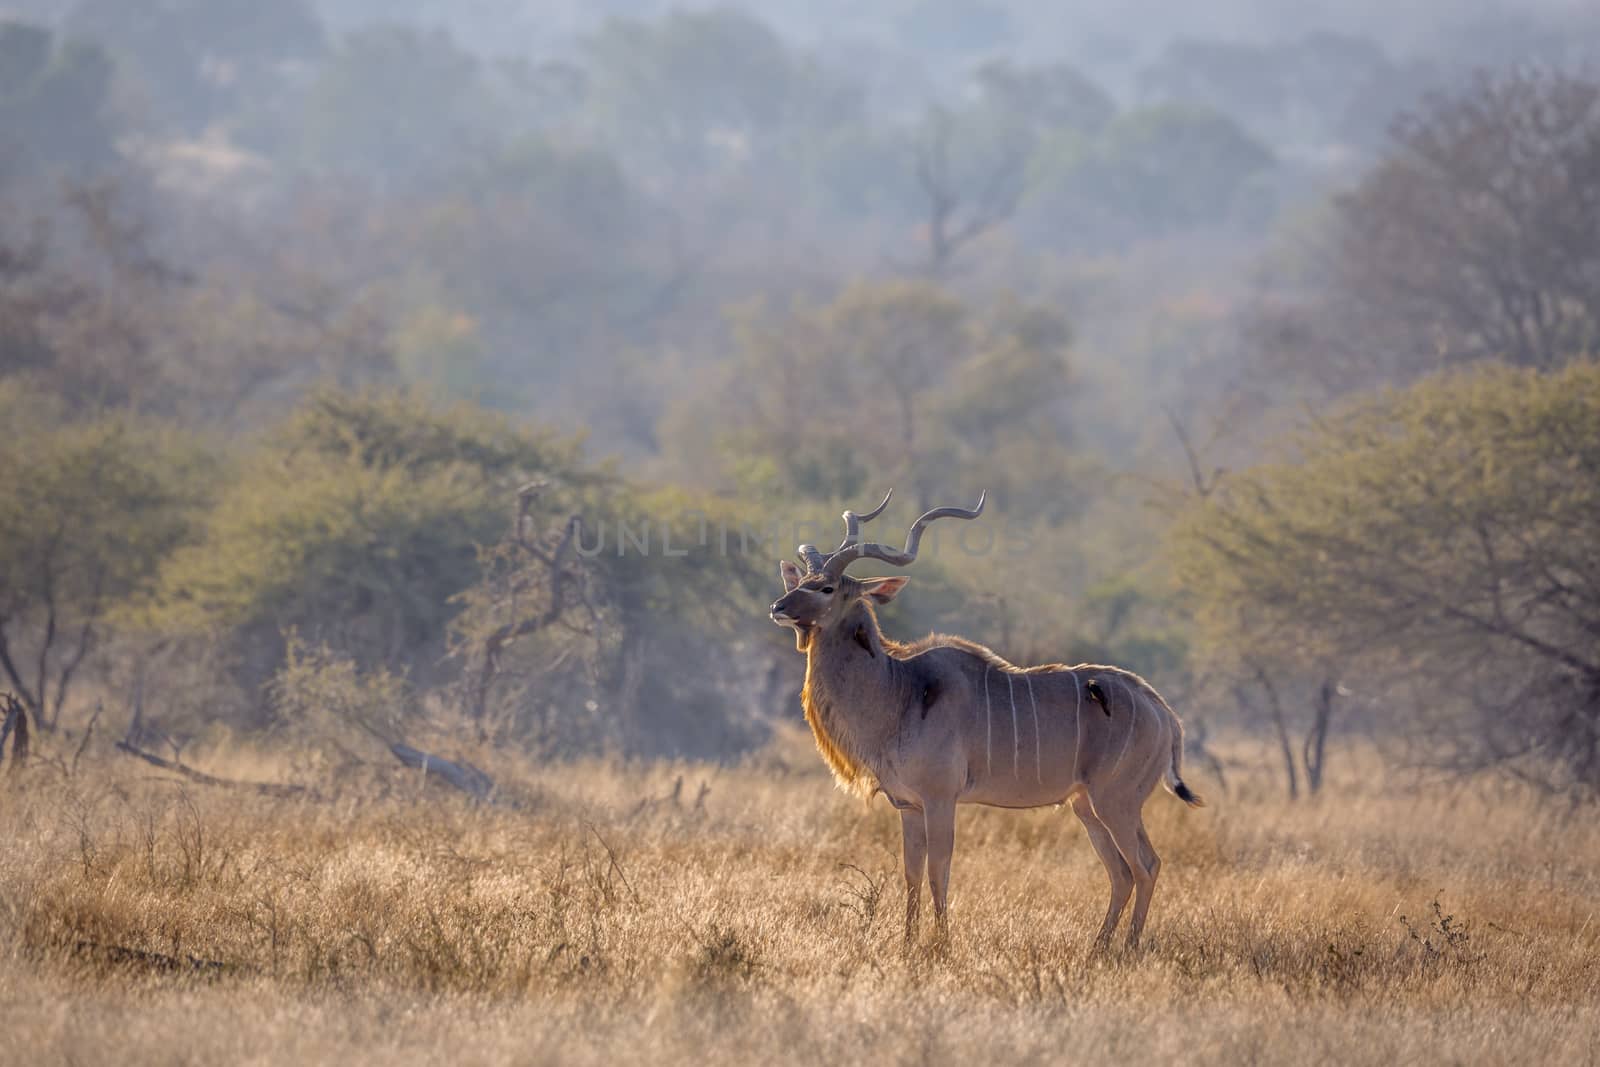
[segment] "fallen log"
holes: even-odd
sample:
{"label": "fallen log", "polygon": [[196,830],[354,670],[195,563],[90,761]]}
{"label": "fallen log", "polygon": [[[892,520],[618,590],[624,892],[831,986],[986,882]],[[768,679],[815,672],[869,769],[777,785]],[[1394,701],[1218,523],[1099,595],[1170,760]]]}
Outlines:
{"label": "fallen log", "polygon": [[228,788],[253,790],[263,795],[286,798],[314,796],[314,792],[304,786],[288,784],[239,781],[217,777],[141,749],[125,739],[116,743],[116,748],[161,769],[173,772],[188,780],[201,784]]}
{"label": "fallen log", "polygon": [[480,802],[488,801],[495,787],[492,779],[479,769],[464,761],[452,761],[395,741],[389,744],[390,751],[402,764],[421,771],[424,775],[433,775]]}
{"label": "fallen log", "polygon": [[216,977],[243,970],[236,965],[186,954],[181,957],[113,944],[107,944],[81,939],[73,947],[72,954],[78,958],[96,963],[164,973],[191,972],[211,977]]}
{"label": "fallen log", "polygon": [[[493,780],[481,770],[464,761],[453,761],[399,742],[385,742],[390,752],[404,766],[421,771],[424,776],[431,775],[482,803],[490,800],[494,790]],[[300,797],[317,798],[317,793],[308,787],[290,784],[238,781],[214,776],[140,748],[125,738],[115,743],[117,749],[159,768],[173,772],[190,781],[211,786],[253,790],[263,795],[284,798]]]}

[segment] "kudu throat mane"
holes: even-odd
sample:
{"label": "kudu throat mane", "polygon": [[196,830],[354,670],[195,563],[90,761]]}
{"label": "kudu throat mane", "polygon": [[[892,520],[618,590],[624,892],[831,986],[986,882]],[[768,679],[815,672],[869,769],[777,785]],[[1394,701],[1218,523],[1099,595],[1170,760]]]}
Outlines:
{"label": "kudu throat mane", "polygon": [[870,627],[881,648],[888,645],[878,633],[876,620],[867,604],[862,604],[860,621],[853,621],[841,632],[825,632],[819,628],[812,631],[806,644],[807,667],[801,698],[806,721],[811,728],[816,746],[842,790],[867,798],[877,790],[878,777],[868,764],[875,736],[901,711],[887,703],[876,711],[881,721],[874,722],[861,712],[859,699],[852,693],[841,691],[852,688],[852,682],[871,679],[874,674],[885,689],[893,686],[888,656],[861,656],[853,634],[855,625]]}

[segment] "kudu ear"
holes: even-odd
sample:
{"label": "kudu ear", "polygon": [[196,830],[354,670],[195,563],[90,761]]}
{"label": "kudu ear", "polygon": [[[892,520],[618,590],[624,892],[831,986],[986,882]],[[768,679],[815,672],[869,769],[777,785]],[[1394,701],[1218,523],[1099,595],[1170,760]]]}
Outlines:
{"label": "kudu ear", "polygon": [[909,580],[909,576],[889,576],[860,580],[864,595],[881,605],[889,603],[905,585]]}
{"label": "kudu ear", "polygon": [[803,577],[803,572],[794,564],[788,560],[781,560],[780,565],[780,573],[786,593],[791,592],[796,588]]}

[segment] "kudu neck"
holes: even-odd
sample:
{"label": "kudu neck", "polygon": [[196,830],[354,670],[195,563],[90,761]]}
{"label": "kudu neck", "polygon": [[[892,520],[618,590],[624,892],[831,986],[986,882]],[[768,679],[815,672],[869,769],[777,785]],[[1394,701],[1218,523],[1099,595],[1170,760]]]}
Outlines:
{"label": "kudu neck", "polygon": [[840,620],[813,633],[808,644],[805,695],[808,714],[818,719],[859,757],[866,761],[886,730],[891,732],[901,710],[897,697],[899,663],[890,655],[871,606],[864,601],[852,606]]}
{"label": "kudu neck", "polygon": [[863,600],[851,606],[839,620],[814,632],[807,647],[808,673],[823,670],[829,675],[836,674],[869,681],[875,676],[886,677],[892,672],[891,661],[875,612],[869,603]]}

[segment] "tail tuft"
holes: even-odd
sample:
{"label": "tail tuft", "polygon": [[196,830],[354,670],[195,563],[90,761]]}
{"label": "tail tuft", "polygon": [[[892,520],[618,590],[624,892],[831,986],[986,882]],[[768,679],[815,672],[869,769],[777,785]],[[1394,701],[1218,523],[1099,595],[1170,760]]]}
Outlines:
{"label": "tail tuft", "polygon": [[1163,706],[1170,717],[1172,728],[1170,763],[1164,775],[1165,783],[1172,793],[1191,807],[1203,807],[1205,802],[1185,784],[1181,777],[1181,767],[1183,751],[1183,727],[1181,721],[1163,701]]}

